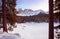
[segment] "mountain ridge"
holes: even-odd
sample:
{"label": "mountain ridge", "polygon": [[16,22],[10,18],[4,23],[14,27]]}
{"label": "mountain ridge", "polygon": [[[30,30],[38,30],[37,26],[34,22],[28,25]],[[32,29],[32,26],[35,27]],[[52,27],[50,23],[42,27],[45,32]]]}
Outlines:
{"label": "mountain ridge", "polygon": [[37,15],[41,13],[42,13],[49,14],[44,11],[42,10],[38,10],[32,11],[34,10],[28,9],[22,10],[20,9],[17,15],[18,16],[32,16]]}

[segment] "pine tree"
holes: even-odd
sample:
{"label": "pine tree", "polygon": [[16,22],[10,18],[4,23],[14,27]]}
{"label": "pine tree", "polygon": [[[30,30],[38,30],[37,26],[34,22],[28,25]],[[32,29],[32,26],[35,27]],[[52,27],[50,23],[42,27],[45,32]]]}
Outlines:
{"label": "pine tree", "polygon": [[13,1],[10,0],[8,4],[6,5],[8,5],[7,9],[8,9],[7,13],[6,17],[7,15],[7,19],[10,25],[8,29],[8,30],[13,31],[13,28],[17,26],[15,26],[16,20],[16,12],[15,12],[16,0],[11,0]]}

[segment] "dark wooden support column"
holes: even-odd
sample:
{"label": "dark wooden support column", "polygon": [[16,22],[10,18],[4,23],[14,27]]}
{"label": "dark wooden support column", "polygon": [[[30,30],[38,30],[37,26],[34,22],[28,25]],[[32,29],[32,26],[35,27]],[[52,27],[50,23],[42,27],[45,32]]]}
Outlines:
{"label": "dark wooden support column", "polygon": [[6,0],[2,0],[2,6],[3,18],[3,32],[7,32],[7,28],[6,21]]}
{"label": "dark wooden support column", "polygon": [[53,24],[54,20],[53,11],[53,0],[49,0],[49,39],[54,39],[54,31],[53,26],[54,28],[54,22]]}

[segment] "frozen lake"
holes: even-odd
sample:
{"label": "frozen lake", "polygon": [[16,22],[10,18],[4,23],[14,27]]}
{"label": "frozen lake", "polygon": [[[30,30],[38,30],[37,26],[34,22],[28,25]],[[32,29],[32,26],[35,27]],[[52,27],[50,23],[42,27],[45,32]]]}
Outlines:
{"label": "frozen lake", "polygon": [[[15,30],[11,32],[13,33],[19,33],[21,37],[21,39],[48,39],[49,35],[48,37],[49,33],[49,27],[48,23],[36,23],[32,22],[28,23],[29,22],[25,23],[20,23],[22,24],[18,23],[17,26],[18,27],[13,29]],[[56,23],[55,25],[57,25]]]}

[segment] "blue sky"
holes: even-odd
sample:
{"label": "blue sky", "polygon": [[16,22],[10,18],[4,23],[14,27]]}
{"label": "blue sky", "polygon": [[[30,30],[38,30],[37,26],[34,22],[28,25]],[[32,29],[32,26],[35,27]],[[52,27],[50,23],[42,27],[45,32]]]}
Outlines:
{"label": "blue sky", "polygon": [[21,8],[24,9],[29,9],[36,10],[41,9],[45,11],[48,11],[48,0],[17,0],[16,10],[17,9]]}

